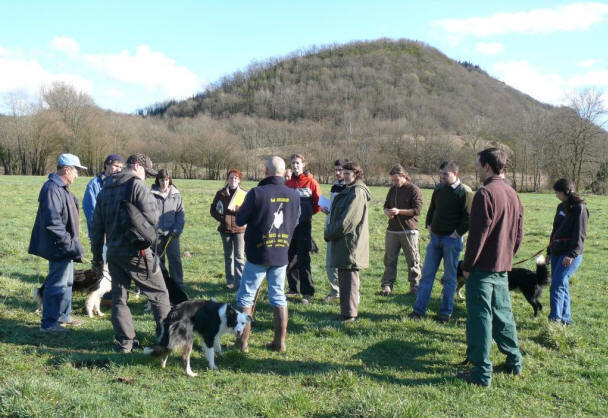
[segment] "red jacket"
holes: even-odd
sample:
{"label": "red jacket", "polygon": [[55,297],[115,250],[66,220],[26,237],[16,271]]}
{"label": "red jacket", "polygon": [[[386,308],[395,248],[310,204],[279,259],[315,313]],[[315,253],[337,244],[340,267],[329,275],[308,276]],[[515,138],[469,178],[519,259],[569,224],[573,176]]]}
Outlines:
{"label": "red jacket", "polygon": [[320,194],[321,194],[319,183],[314,178],[312,174],[306,172],[297,176],[293,175],[290,179],[285,182],[285,186],[295,189],[300,197],[300,215],[299,222],[307,222],[311,220],[312,215],[320,211],[321,209],[318,204]]}

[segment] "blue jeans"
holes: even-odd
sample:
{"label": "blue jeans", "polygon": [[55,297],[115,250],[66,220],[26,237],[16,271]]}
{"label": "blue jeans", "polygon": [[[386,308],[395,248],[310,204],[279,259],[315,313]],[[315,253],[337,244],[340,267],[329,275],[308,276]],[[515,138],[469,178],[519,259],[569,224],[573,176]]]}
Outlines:
{"label": "blue jeans", "polygon": [[561,256],[551,256],[551,265],[552,277],[550,289],[550,309],[549,320],[560,321],[570,325],[571,322],[569,287],[569,278],[575,273],[582,261],[583,255],[577,256],[567,268],[561,265],[565,255]]}
{"label": "blue jeans", "polygon": [[255,295],[263,280],[266,276],[268,284],[268,296],[270,304],[274,307],[286,307],[287,304],[284,292],[284,285],[286,269],[287,265],[279,266],[270,266],[254,264],[246,261],[237,295],[237,306],[242,307],[252,307],[254,302]]}
{"label": "blue jeans", "polygon": [[43,307],[41,324],[41,328],[48,328],[60,322],[64,323],[70,320],[72,293],[72,288],[74,277],[74,270],[73,261],[49,261],[49,273],[46,279],[43,295]]}
{"label": "blue jeans", "polygon": [[460,253],[463,248],[462,237],[456,238],[451,238],[447,235],[437,235],[431,232],[430,237],[430,241],[427,247],[423,268],[416,299],[413,310],[419,315],[424,316],[426,312],[426,308],[430,297],[436,273],[442,258],[444,262],[444,280],[443,295],[439,313],[440,315],[451,316],[453,309],[453,304],[457,278],[457,267]]}

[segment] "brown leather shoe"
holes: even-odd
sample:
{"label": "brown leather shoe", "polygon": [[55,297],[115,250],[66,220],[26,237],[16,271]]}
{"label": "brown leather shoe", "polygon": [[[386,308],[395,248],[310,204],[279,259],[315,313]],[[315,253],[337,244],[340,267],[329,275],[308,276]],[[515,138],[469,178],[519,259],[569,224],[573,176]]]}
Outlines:
{"label": "brown leather shoe", "polygon": [[288,319],[288,310],[286,306],[284,307],[275,307],[273,311],[274,338],[272,342],[266,344],[266,348],[283,353],[286,352],[286,348],[285,341],[287,329]]}

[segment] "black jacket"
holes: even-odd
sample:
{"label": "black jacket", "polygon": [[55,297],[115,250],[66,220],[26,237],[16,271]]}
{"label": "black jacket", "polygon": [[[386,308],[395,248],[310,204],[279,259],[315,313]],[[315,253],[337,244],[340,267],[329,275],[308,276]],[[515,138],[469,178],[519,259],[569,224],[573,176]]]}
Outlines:
{"label": "black jacket", "polygon": [[271,266],[280,266],[288,264],[288,249],[300,215],[300,198],[296,191],[285,186],[283,178],[279,176],[270,176],[261,181],[257,186],[248,192],[242,205],[236,215],[236,224],[240,226],[248,225],[245,231],[245,250],[248,261],[255,264]]}
{"label": "black jacket", "polygon": [[565,255],[572,258],[575,258],[583,253],[583,247],[586,234],[589,212],[585,204],[583,203],[574,206],[569,213],[566,212],[567,202],[562,202],[557,208],[553,224],[553,228],[550,241],[549,253],[554,256],[560,256]]}

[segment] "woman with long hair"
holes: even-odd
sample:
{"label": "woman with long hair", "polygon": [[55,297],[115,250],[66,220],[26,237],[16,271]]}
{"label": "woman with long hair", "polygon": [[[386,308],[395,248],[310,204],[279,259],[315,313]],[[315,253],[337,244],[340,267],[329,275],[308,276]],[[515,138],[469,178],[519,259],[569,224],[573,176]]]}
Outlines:
{"label": "woman with long hair", "polygon": [[569,325],[571,321],[569,286],[569,279],[576,272],[582,261],[583,248],[586,234],[589,212],[584,201],[575,190],[574,182],[566,178],[561,178],[555,182],[553,187],[556,196],[561,202],[557,208],[553,224],[548,252],[551,258],[552,279],[550,289],[550,309],[549,320]]}
{"label": "woman with long hair", "polygon": [[242,174],[238,169],[233,168],[228,171],[227,178],[227,183],[222,189],[218,190],[212,202],[210,209],[210,215],[219,222],[218,231],[221,237],[223,246],[225,265],[225,275],[227,288],[232,289],[239,287],[245,262],[244,243],[244,237],[245,227],[236,226],[235,218],[246,192],[240,185]]}
{"label": "woman with long hair", "polygon": [[338,269],[338,276],[340,300],[341,318],[345,323],[355,321],[358,316],[359,292],[359,270],[368,268],[369,262],[368,203],[371,199],[371,193],[363,181],[363,170],[356,162],[347,162],[343,167],[344,180],[347,186],[335,196],[332,205],[329,222],[325,225],[324,238],[327,243],[331,242],[330,251],[327,257],[328,265]]}
{"label": "woman with long hair", "polygon": [[169,266],[168,269],[170,276],[183,290],[183,272],[181,258],[179,239],[185,224],[185,214],[182,197],[177,187],[173,184],[172,179],[166,169],[160,169],[157,174],[155,182],[151,189],[151,191],[156,200],[159,215],[159,219],[156,228],[159,234],[156,251],[165,266],[165,254],[168,259]]}

